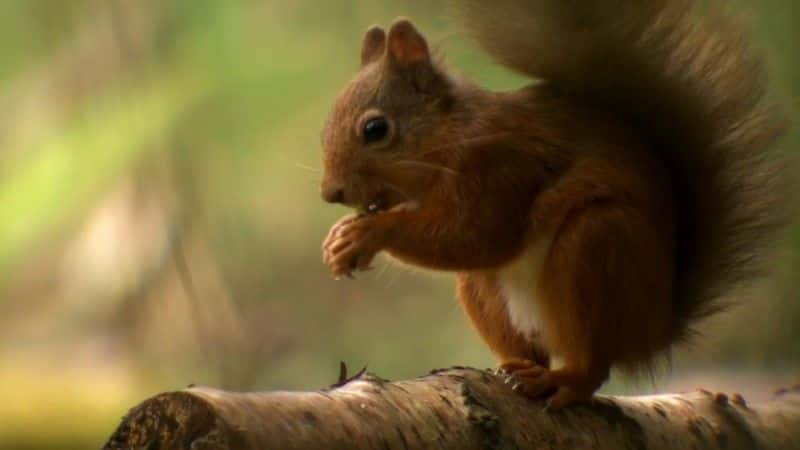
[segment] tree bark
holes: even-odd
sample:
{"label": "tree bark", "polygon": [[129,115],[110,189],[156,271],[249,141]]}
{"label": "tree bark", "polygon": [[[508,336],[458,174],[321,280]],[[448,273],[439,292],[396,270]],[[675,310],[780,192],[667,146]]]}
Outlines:
{"label": "tree bark", "polygon": [[199,450],[242,449],[554,449],[685,449],[800,450],[800,385],[775,392],[775,399],[756,405],[748,405],[741,396],[699,390],[690,393],[631,397],[597,396],[591,404],[574,406],[558,411],[545,411],[543,402],[522,397],[504,383],[504,378],[485,371],[466,368],[436,370],[425,376],[407,381],[390,382],[369,374],[359,374],[328,389],[312,392],[236,393],[198,387],[158,395],[133,408],[105,445],[103,449],[186,449]]}

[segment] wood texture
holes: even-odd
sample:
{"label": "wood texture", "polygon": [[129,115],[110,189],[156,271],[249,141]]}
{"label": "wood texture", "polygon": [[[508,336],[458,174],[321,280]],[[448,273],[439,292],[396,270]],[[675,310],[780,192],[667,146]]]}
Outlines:
{"label": "wood texture", "polygon": [[542,402],[527,399],[512,391],[502,377],[486,371],[458,367],[432,372],[426,376],[406,381],[390,382],[369,374],[360,374],[331,388],[312,392],[235,393],[200,387],[157,395],[132,409],[105,445],[103,449],[191,449],[195,450],[246,449],[613,449],[800,449],[800,385],[776,392],[774,400],[750,406],[739,396],[700,390],[689,393],[632,397],[596,397],[592,404],[575,406],[559,411],[546,411]]}

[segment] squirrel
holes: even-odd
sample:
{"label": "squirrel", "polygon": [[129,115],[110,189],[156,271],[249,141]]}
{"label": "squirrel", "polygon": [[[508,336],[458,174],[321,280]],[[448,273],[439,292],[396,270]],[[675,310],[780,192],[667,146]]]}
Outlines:
{"label": "squirrel", "polygon": [[614,367],[636,371],[651,366],[695,333],[696,321],[722,309],[766,268],[765,257],[786,221],[782,187],[789,178],[781,157],[770,148],[785,130],[782,112],[765,98],[766,75],[761,56],[750,47],[736,19],[721,8],[701,12],[693,0],[559,2],[555,0],[460,0],[458,5],[467,33],[499,63],[530,78],[532,84],[511,92],[488,92],[446,66],[409,19],[397,19],[387,32],[375,25],[364,34],[358,72],[336,99],[322,132],[323,159],[322,198],[358,210],[334,224],[323,244],[323,259],[336,279],[367,268],[381,250],[410,265],[456,273],[458,301],[499,362],[499,370],[524,396],[547,399],[550,409],[590,400]]}

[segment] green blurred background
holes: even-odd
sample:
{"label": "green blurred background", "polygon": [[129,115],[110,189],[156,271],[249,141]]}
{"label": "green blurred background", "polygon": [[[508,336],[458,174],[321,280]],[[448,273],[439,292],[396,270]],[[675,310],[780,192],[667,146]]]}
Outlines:
{"label": "green blurred background", "polygon": [[[0,2],[0,450],[98,448],[128,408],[148,395],[196,383],[241,390],[318,388],[335,381],[340,360],[393,379],[417,376],[433,368],[457,364],[490,367],[495,361],[469,327],[453,298],[451,276],[427,274],[381,258],[377,269],[352,281],[332,281],[320,260],[319,244],[327,229],[345,210],[319,201],[319,132],[331,99],[356,68],[361,34],[372,23],[388,24],[396,15],[412,16],[453,65],[489,87],[514,88],[525,81],[490,64],[462,35],[441,2],[398,0],[281,1],[265,0],[9,0]],[[617,377],[604,391],[619,393],[693,388],[739,389],[757,397],[800,376],[800,306],[798,295],[800,233],[793,231],[773,278],[759,286],[762,301],[743,305],[703,327],[707,336],[691,348],[677,351],[672,367],[641,381]],[[773,94],[795,117],[800,97],[800,7],[787,0],[768,0],[749,5],[757,42],[770,57]],[[784,141],[785,149],[796,149],[800,140],[795,132]]]}

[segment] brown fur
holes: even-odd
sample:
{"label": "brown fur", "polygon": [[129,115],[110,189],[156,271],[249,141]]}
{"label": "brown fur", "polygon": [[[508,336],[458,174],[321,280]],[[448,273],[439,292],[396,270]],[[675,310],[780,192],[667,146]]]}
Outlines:
{"label": "brown fur", "polygon": [[[503,364],[526,360],[548,368],[551,354],[561,357],[565,366],[553,370],[519,369],[528,379],[524,391],[535,396],[554,392],[553,403],[559,406],[589,397],[605,380],[611,366],[642,366],[685,336],[692,321],[716,309],[718,298],[757,267],[742,258],[762,249],[777,221],[774,185],[784,178],[764,182],[765,169],[773,166],[764,149],[776,136],[777,123],[761,105],[760,68],[743,48],[739,35],[725,27],[698,28],[689,19],[690,2],[619,2],[619,10],[591,1],[559,7],[552,1],[499,0],[486,9],[486,2],[463,0],[467,23],[480,42],[503,63],[548,82],[509,93],[488,93],[455,76],[431,59],[425,40],[407,20],[397,21],[387,35],[374,27],[365,35],[361,69],[337,101],[324,131],[324,198],[367,210],[375,206],[379,213],[346,217],[334,226],[324,244],[324,258],[336,277],[367,267],[377,251],[386,250],[399,259],[419,266],[458,272],[458,296],[472,323]],[[538,239],[551,239],[536,285],[541,328],[526,338],[514,328],[498,278],[500,271]],[[385,139],[367,142],[362,133],[365,121],[384,116],[391,125]],[[542,31],[565,40],[551,49]],[[530,36],[507,33],[508,29],[532,29]],[[498,25],[517,19],[525,28]]]}

